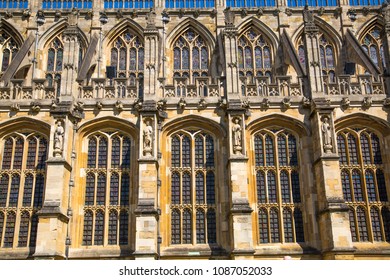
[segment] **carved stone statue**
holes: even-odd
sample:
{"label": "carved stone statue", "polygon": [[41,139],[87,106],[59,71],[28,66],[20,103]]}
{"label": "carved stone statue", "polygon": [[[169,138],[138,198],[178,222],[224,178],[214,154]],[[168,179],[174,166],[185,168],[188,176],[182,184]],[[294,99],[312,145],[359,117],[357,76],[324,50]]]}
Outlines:
{"label": "carved stone statue", "polygon": [[233,11],[232,11],[229,6],[228,8],[226,8],[224,12],[225,16],[225,24],[231,26],[235,25],[234,24],[235,15]]}
{"label": "carved stone statue", "polygon": [[54,156],[57,157],[62,157],[63,147],[64,129],[60,120],[58,120],[56,129],[54,133]]}
{"label": "carved stone statue", "polygon": [[234,123],[232,127],[233,145],[233,152],[236,154],[240,154],[242,150],[242,128],[239,122],[240,122],[240,118],[234,118],[233,121]]}
{"label": "carved stone statue", "polygon": [[304,23],[307,24],[314,24],[314,16],[313,11],[309,10],[307,5],[306,7],[305,5],[305,9],[303,11],[303,15]]}
{"label": "carved stone statue", "polygon": [[146,119],[148,120],[145,120],[145,125],[143,129],[143,152],[145,156],[151,156],[152,154],[153,133],[153,126],[152,128],[150,119]]}
{"label": "carved stone statue", "polygon": [[332,134],[331,127],[329,123],[329,118],[328,116],[324,116],[322,120],[321,131],[322,131],[323,141],[323,148],[325,153],[331,153],[332,151]]}

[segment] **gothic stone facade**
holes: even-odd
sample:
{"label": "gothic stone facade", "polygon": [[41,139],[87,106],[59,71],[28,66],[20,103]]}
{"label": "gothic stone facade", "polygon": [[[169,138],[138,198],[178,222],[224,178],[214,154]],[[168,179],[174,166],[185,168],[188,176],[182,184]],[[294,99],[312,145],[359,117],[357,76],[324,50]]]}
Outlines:
{"label": "gothic stone facade", "polygon": [[155,259],[280,259],[287,255],[295,259],[388,259],[390,255],[390,153],[389,93],[390,46],[390,11],[388,5],[350,6],[350,1],[342,0],[333,6],[313,7],[289,7],[293,1],[278,0],[246,7],[219,0],[204,2],[201,8],[173,1],[139,2],[136,9],[118,5],[133,2],[85,1],[76,9],[69,9],[75,2],[33,0],[23,4],[24,8],[0,8],[0,70],[0,259]]}

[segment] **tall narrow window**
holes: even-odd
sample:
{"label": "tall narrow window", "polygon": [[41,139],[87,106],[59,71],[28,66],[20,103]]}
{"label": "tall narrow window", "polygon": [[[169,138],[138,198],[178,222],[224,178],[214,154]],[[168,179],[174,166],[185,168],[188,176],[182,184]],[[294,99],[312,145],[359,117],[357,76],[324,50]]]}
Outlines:
{"label": "tall narrow window", "polygon": [[[19,46],[13,38],[3,31],[0,31],[0,57],[1,69],[0,67],[1,73],[5,71],[6,71],[13,58],[15,57],[19,49]],[[4,8],[6,7],[1,7]]]}
{"label": "tall narrow window", "polygon": [[[0,235],[0,244],[7,248],[24,247],[34,247],[35,244],[37,224],[36,213],[42,208],[45,188],[46,165],[41,162],[46,162],[47,154],[42,151],[47,151],[47,141],[41,134],[25,132],[23,133],[14,133],[3,140],[3,155],[0,172],[0,208],[9,212],[2,212],[2,222],[5,227]],[[22,158],[26,158],[25,162]]]}
{"label": "tall narrow window", "polygon": [[183,33],[180,37],[175,40],[173,47],[173,53],[174,77],[183,77],[188,79],[188,83],[194,84],[196,77],[204,76],[208,76],[209,58],[209,51],[204,38],[193,29],[189,28],[188,30]]}
{"label": "tall narrow window", "polygon": [[56,37],[50,44],[48,47],[47,56],[46,79],[49,87],[53,87],[55,93],[57,97],[60,95],[61,77],[62,70],[63,66],[63,48],[64,50],[63,44],[59,37]]}
{"label": "tall narrow window", "polygon": [[217,243],[216,224],[216,190],[214,158],[214,141],[211,135],[202,132],[188,131],[183,131],[172,136],[171,141],[171,187],[170,191],[171,203],[171,244],[194,244]]}
{"label": "tall narrow window", "polygon": [[381,241],[385,241],[389,242],[390,230],[383,218],[387,215],[387,208],[389,204],[387,193],[382,161],[380,143],[380,139],[377,134],[368,129],[362,128],[356,128],[352,129],[345,129],[339,132],[337,137],[339,154],[341,154],[340,161],[342,188],[345,201],[350,208],[349,215],[352,238],[354,242]]}
{"label": "tall narrow window", "polygon": [[363,49],[368,55],[371,59],[374,64],[383,72],[386,68],[386,62],[385,60],[383,48],[384,48],[382,39],[381,30],[382,28],[378,26],[374,26],[363,36],[361,40],[361,44]]}
{"label": "tall narrow window", "polygon": [[119,132],[103,131],[92,134],[87,138],[88,152],[86,166],[86,176],[84,204],[84,218],[83,245],[128,245],[129,221],[128,213],[130,204],[130,192],[131,160],[130,156],[131,140],[127,135]]}
{"label": "tall narrow window", "polygon": [[321,34],[319,39],[320,47],[320,53],[322,72],[324,76],[328,78],[328,81],[334,83],[335,81],[335,66],[336,68],[334,49],[332,45],[324,34]]}
{"label": "tall narrow window", "polygon": [[264,76],[272,77],[272,62],[271,45],[265,36],[252,27],[240,34],[238,41],[238,63],[239,73],[241,77],[247,77],[250,83],[254,82],[253,77],[257,77]]}
{"label": "tall narrow window", "polygon": [[301,207],[301,199],[299,177],[299,161],[297,151],[297,140],[295,136],[286,130],[280,129],[274,129],[270,130],[264,130],[255,134],[254,139],[254,147],[256,178],[258,217],[259,243],[300,242],[304,242],[303,225]]}

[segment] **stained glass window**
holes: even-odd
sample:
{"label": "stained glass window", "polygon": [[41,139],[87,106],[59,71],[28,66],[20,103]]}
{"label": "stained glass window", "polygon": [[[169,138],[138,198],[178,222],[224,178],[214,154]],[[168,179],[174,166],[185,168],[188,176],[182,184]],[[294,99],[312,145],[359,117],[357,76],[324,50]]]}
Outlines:
{"label": "stained glass window", "polygon": [[[1,69],[0,67],[1,71],[2,72],[6,71],[11,62],[16,55],[19,49],[19,46],[13,38],[6,33],[4,31],[0,31],[0,47],[2,51],[0,53]],[[10,3],[13,1],[5,2],[4,0],[2,8],[6,8],[4,4],[6,3]]]}
{"label": "stained glass window", "polygon": [[[371,59],[374,64],[383,72],[386,69],[385,58],[383,54],[383,43],[381,34],[381,30],[382,28],[376,25],[370,29],[362,38],[361,40],[361,44],[363,49],[368,55]],[[364,4],[366,5],[370,4],[368,2]],[[359,1],[357,0],[350,0],[353,1]],[[377,2],[377,5],[379,5],[379,2]]]}
{"label": "stained glass window", "polygon": [[29,228],[30,217],[28,212],[23,212],[21,215],[20,221],[19,232],[18,247],[27,247],[28,242],[28,238]]}
{"label": "stained glass window", "polygon": [[[385,176],[383,170],[380,142],[378,135],[366,128],[357,128],[352,130],[344,129],[338,133],[338,150],[342,152],[342,156],[340,158],[342,187],[344,198],[350,207],[349,215],[352,238],[354,242],[377,241],[389,241],[388,236],[390,236],[389,229],[384,223],[383,217],[386,210],[384,206],[388,204]],[[381,222],[381,215],[383,222]]]}
{"label": "stained glass window", "polygon": [[5,231],[4,230],[3,247],[6,248],[12,248],[14,243],[14,237],[16,222],[16,216],[15,212],[8,212],[6,220]]}
{"label": "stained glass window", "polygon": [[[299,165],[297,149],[297,141],[296,137],[286,130],[276,128],[269,131],[260,131],[254,135],[254,158],[256,174],[256,184],[258,216],[259,243],[292,242],[304,242],[303,225],[302,214],[299,209],[301,201],[299,173]],[[278,143],[276,148],[274,143]]]}
{"label": "stained glass window", "polygon": [[[88,240],[88,242],[83,242],[83,245],[128,245],[128,237],[129,227],[128,214],[130,203],[131,170],[130,169],[131,139],[127,136],[120,132],[106,131],[99,131],[85,138],[88,144],[88,153],[85,165],[88,172],[85,181],[84,215],[89,215],[84,217],[84,223],[83,240]],[[104,230],[108,230],[108,234],[104,234]]]}
{"label": "stained glass window", "polygon": [[59,37],[56,37],[50,44],[48,47],[47,61],[46,68],[46,78],[48,87],[52,87],[56,89],[56,95],[59,96],[60,94],[61,76],[63,65],[63,44]]}
{"label": "stained glass window", "polygon": [[[171,138],[171,175],[170,179],[171,221],[171,244],[191,244],[216,243],[216,220],[215,205],[216,196],[215,192],[216,186],[215,177],[214,154],[214,141],[211,135],[202,132],[190,131],[185,131],[174,134]],[[194,34],[188,34],[188,40],[193,40]],[[191,155],[194,155],[193,160]]]}
{"label": "stained glass window", "polygon": [[189,83],[195,83],[194,77],[199,77],[205,75],[207,76],[209,64],[209,52],[205,42],[201,35],[197,33],[194,29],[190,28],[177,38],[173,45],[173,64],[175,72],[174,77],[189,77]]}
{"label": "stained glass window", "polygon": [[[260,76],[266,76],[266,73],[272,73],[272,56],[270,46],[270,44],[265,36],[256,30],[255,28],[251,27],[245,31],[239,36],[238,41],[239,70],[241,76],[249,77]],[[255,82],[250,80],[249,82]],[[252,73],[256,73],[255,75]]]}

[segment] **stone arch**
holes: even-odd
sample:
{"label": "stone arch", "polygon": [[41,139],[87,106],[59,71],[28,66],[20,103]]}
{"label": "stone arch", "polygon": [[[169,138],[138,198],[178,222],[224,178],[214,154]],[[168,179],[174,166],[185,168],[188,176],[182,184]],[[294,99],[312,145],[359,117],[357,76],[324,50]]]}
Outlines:
{"label": "stone arch", "polygon": [[25,40],[20,32],[16,29],[14,25],[13,25],[3,18],[0,19],[1,29],[5,31],[8,35],[14,39],[19,46],[19,47],[23,44],[24,40]]}
{"label": "stone arch", "polygon": [[301,137],[306,137],[311,135],[310,130],[303,122],[297,119],[278,113],[274,113],[260,118],[252,121],[247,125],[247,129],[251,136],[255,132],[261,129],[268,127],[276,126],[286,128],[292,132],[296,133]]}
{"label": "stone arch", "polygon": [[377,25],[381,27],[385,26],[384,25],[383,18],[380,17],[376,15],[376,16],[371,17],[369,20],[365,21],[363,25],[356,31],[356,38],[358,39],[359,43],[360,41],[365,34],[372,28]]}
{"label": "stone arch", "polygon": [[143,33],[144,31],[142,27],[136,22],[132,19],[126,18],[119,22],[106,33],[103,38],[103,45],[104,47],[108,47],[113,41],[116,37],[120,35],[127,29],[134,31],[136,35],[143,39],[144,39]]}
{"label": "stone arch", "polygon": [[202,36],[205,40],[208,47],[209,47],[210,53],[214,50],[216,42],[215,36],[209,31],[209,29],[204,26],[204,25],[192,18],[186,18],[186,19],[176,25],[176,27],[167,35],[166,40],[167,44],[166,47],[171,47],[176,40],[183,32],[189,28],[192,28]]}
{"label": "stone arch", "polygon": [[49,138],[51,125],[47,123],[37,119],[35,119],[28,117],[18,117],[20,118],[11,119],[0,123],[0,138],[2,138],[8,134],[15,132],[32,131],[37,132]]}
{"label": "stone arch", "polygon": [[344,116],[339,118],[334,121],[336,133],[337,133],[343,129],[347,128],[360,127],[366,127],[376,131],[381,135],[386,136],[390,135],[390,125],[387,120],[382,119],[376,116],[369,114],[360,112]]}

